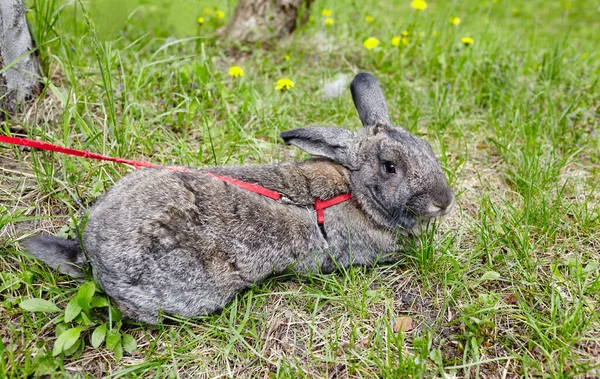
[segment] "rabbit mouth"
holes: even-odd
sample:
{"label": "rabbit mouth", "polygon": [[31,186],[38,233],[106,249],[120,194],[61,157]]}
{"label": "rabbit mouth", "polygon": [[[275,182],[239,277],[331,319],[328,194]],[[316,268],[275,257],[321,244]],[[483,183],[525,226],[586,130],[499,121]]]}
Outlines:
{"label": "rabbit mouth", "polygon": [[415,219],[413,225],[409,231],[413,236],[418,236],[431,229],[432,225],[437,223],[440,217],[440,216],[421,215]]}

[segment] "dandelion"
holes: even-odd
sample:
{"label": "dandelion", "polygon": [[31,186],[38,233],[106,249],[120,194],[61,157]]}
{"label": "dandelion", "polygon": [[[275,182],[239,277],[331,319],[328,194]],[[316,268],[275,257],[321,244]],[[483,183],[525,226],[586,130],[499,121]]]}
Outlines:
{"label": "dandelion", "polygon": [[409,41],[407,37],[398,36],[394,36],[391,41],[391,44],[396,47],[400,46],[400,44],[407,45],[408,45]]}
{"label": "dandelion", "polygon": [[581,56],[582,59],[584,60],[588,58],[589,57],[589,53],[585,52],[587,53],[582,53]]}
{"label": "dandelion", "polygon": [[208,8],[204,8],[203,13],[206,15],[211,15],[215,12],[212,9]]}
{"label": "dandelion", "polygon": [[197,18],[197,22],[199,25],[203,25],[205,22],[205,18],[201,16]]}
{"label": "dandelion", "polygon": [[323,17],[330,17],[332,15],[332,11],[329,9],[323,9],[322,14]]}
{"label": "dandelion", "polygon": [[374,19],[371,15],[367,15],[365,18],[365,20],[367,23],[371,23],[374,22]]}
{"label": "dandelion", "polygon": [[334,19],[329,17],[325,19],[325,25],[328,26],[332,26],[334,23]]}
{"label": "dandelion", "polygon": [[400,34],[404,37],[408,37],[410,33],[409,32],[405,30],[406,31],[404,31]]}
{"label": "dandelion", "polygon": [[449,21],[452,25],[457,26],[461,23],[461,19],[458,17],[450,17]]}
{"label": "dandelion", "polygon": [[379,45],[379,41],[378,39],[374,37],[370,37],[365,40],[363,44],[366,49],[371,50],[375,48]]}
{"label": "dandelion", "polygon": [[244,75],[244,72],[242,68],[238,66],[231,66],[228,71],[229,75],[235,78],[240,77]]}
{"label": "dandelion", "polygon": [[218,19],[223,19],[225,16],[224,12],[219,10],[218,9],[215,13],[215,17]]}
{"label": "dandelion", "polygon": [[426,9],[427,8],[427,4],[426,1],[422,0],[413,0],[411,3],[411,7],[418,11],[422,11]]}
{"label": "dandelion", "polygon": [[472,45],[474,42],[474,40],[470,37],[463,37],[462,36],[461,41],[464,44],[462,45],[468,46]]}
{"label": "dandelion", "polygon": [[288,55],[285,55],[284,58],[285,61],[288,61],[292,58]]}
{"label": "dandelion", "polygon": [[291,79],[287,78],[282,78],[277,81],[275,88],[277,90],[283,91],[288,90],[295,87],[295,84]]}

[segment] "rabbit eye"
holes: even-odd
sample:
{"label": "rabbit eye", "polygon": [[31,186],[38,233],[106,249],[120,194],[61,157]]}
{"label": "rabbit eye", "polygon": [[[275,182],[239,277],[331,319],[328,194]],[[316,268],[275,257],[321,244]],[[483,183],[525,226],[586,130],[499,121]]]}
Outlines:
{"label": "rabbit eye", "polygon": [[395,174],[396,172],[396,167],[392,162],[386,161],[385,163],[384,161],[384,165],[385,171],[389,174]]}

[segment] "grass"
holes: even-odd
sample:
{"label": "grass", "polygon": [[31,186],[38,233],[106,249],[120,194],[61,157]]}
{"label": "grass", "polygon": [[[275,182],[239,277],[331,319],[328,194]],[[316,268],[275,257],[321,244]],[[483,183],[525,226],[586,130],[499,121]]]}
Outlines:
{"label": "grass", "polygon": [[[159,164],[191,166],[268,163],[306,157],[279,142],[278,132],[306,125],[340,125],[356,130],[360,125],[349,94],[325,101],[318,90],[341,73],[351,76],[360,70],[376,73],[386,93],[393,121],[431,142],[457,195],[457,207],[421,245],[408,250],[405,258],[396,264],[369,269],[356,267],[330,275],[280,275],[243,292],[220,314],[189,320],[175,320],[155,328],[122,324],[103,307],[65,323],[69,302],[80,304],[82,284],[55,273],[26,254],[19,242],[34,232],[77,236],[80,216],[107,189],[131,168],[0,145],[0,336],[0,377],[25,377],[31,375],[86,377],[416,377],[425,376],[488,377],[597,377],[600,373],[599,265],[600,237],[600,109],[599,19],[594,1],[566,2],[492,0],[432,1],[423,13],[412,10],[409,2],[314,2],[313,20],[279,43],[252,47],[225,44],[211,36],[220,21],[209,16],[201,28],[194,23],[205,7],[214,7],[217,2],[122,2],[131,14],[108,25],[102,8],[115,2],[107,1],[89,4],[92,23],[88,24],[80,3],[31,0],[31,20],[46,74],[47,89],[29,111],[2,125],[2,134],[22,134],[71,147]],[[52,356],[58,333],[74,326],[83,328],[72,348]],[[59,312],[29,312],[18,304],[36,297],[57,304]],[[93,331],[105,324],[114,337],[94,349]],[[285,94],[274,90],[276,79],[289,76],[297,86]],[[393,49],[389,40],[408,29],[409,45]],[[331,9],[336,24],[326,28],[320,15],[323,8]],[[381,40],[379,48],[368,52],[361,43],[370,36]],[[226,75],[231,65],[242,66],[246,75],[236,79]],[[460,37],[474,38],[473,46],[461,46]],[[463,19],[456,28],[447,21],[452,15]],[[233,11],[234,2],[227,2],[226,19]]]}

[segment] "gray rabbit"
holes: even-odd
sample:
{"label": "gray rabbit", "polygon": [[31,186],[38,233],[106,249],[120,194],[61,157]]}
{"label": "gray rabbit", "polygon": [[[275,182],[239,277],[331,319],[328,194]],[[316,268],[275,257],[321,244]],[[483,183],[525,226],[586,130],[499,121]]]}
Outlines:
{"label": "gray rabbit", "polygon": [[[24,242],[29,251],[52,267],[72,276],[81,276],[85,267],[90,264],[95,279],[128,318],[151,324],[159,322],[161,312],[188,317],[210,314],[225,307],[237,292],[288,268],[300,273],[320,271],[326,273],[351,265],[370,265],[398,260],[399,235],[413,235],[432,218],[445,215],[453,202],[454,195],[429,144],[402,129],[391,125],[384,96],[375,77],[367,73],[358,73],[351,84],[352,96],[364,128],[356,133],[341,128],[327,127],[301,128],[280,133],[284,141],[317,157],[301,162],[290,162],[269,166],[210,167],[194,170],[144,169],[126,175],[92,207],[81,242],[48,236],[34,236]],[[330,198],[336,204],[320,209]],[[275,195],[256,193],[252,188]]]}

